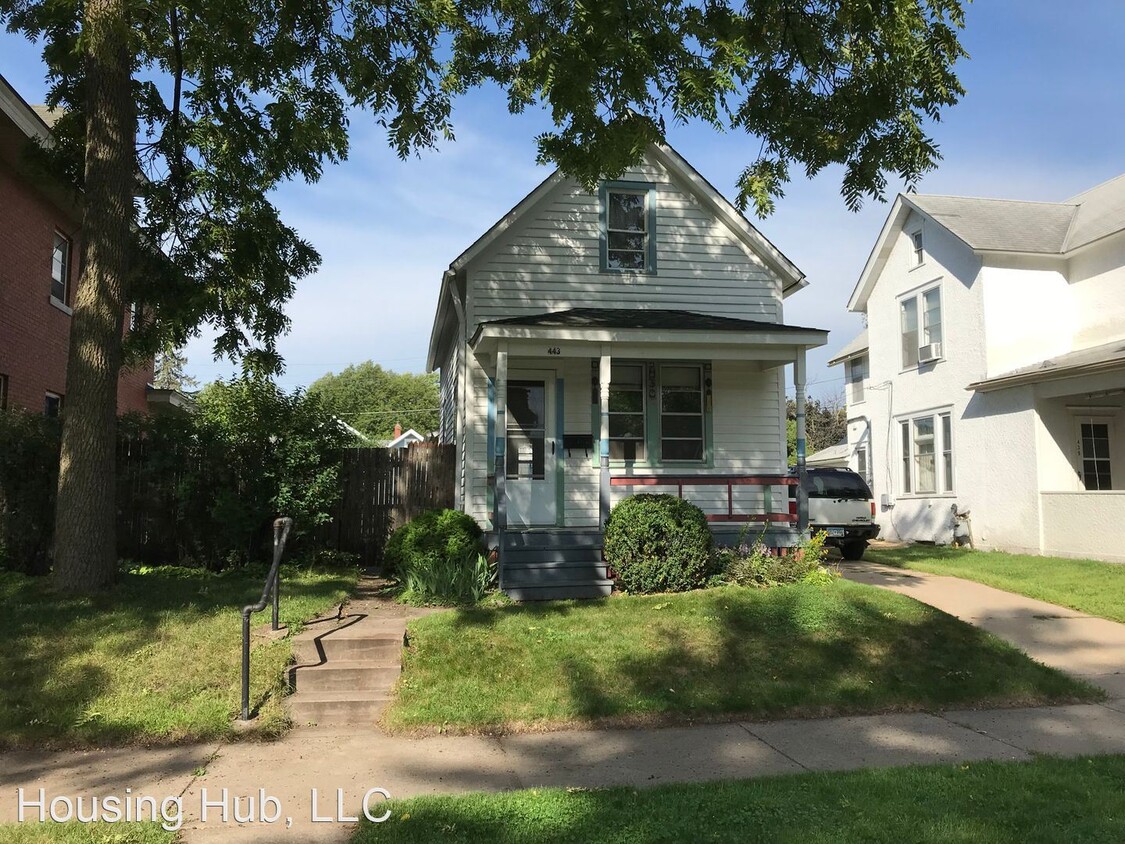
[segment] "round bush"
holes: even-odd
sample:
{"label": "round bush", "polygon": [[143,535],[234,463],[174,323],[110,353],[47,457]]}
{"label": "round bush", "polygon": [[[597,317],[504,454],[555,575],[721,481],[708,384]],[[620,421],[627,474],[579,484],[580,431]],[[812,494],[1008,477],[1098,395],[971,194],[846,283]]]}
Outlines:
{"label": "round bush", "polygon": [[636,593],[677,592],[701,587],[710,573],[712,558],[713,539],[704,514],[696,505],[669,495],[638,494],[619,502],[612,511],[606,525],[604,540],[606,560],[618,574],[620,583],[626,590]]}
{"label": "round bush", "polygon": [[387,542],[384,555],[384,572],[389,575],[402,576],[412,570],[431,570],[456,563],[460,565],[471,553],[479,550],[482,531],[474,518],[458,510],[443,509],[425,511],[394,532]]}

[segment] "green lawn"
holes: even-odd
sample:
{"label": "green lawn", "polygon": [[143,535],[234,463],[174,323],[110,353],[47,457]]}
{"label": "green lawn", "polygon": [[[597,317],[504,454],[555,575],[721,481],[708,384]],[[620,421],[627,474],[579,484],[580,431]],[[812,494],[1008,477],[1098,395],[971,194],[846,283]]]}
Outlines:
{"label": "green lawn", "polygon": [[1034,662],[999,639],[928,606],[885,590],[839,581],[827,587],[801,585],[764,590],[730,587],[679,594],[460,610],[411,621],[403,675],[384,721],[390,729],[419,732],[520,730],[596,722],[638,724],[732,717],[773,718],[966,706],[995,706],[1100,699],[1101,691]]}
{"label": "green lawn", "polygon": [[1125,565],[1085,560],[979,551],[916,544],[897,548],[869,549],[864,557],[873,562],[942,575],[956,576],[1116,621],[1125,622]]}
{"label": "green lawn", "polygon": [[176,839],[176,833],[163,830],[159,823],[105,823],[87,824],[71,822],[67,823],[16,823],[0,825],[0,844],[172,844]]}
{"label": "green lawn", "polygon": [[[199,570],[167,567],[126,575],[112,592],[93,598],[65,598],[50,592],[48,581],[0,572],[0,747],[94,745],[132,743],[163,744],[230,736],[240,697],[241,606],[258,600],[265,570],[214,575]],[[323,573],[292,569],[282,572],[281,603],[282,621],[301,622],[342,600],[355,583],[355,573],[339,571]],[[256,644],[252,653],[252,704],[262,705],[256,732],[272,735],[285,727],[281,704],[284,668],[291,656],[290,642],[281,640]],[[269,622],[268,612],[254,615],[255,627]]]}
{"label": "green lawn", "polygon": [[420,798],[390,803],[391,819],[381,824],[364,823],[357,832],[352,844],[406,844],[410,842],[489,842],[493,844],[656,844],[660,842],[783,842],[787,844],[902,844],[906,842],[940,842],[944,844],[1118,844],[1125,839],[1125,756],[1065,760],[1049,757],[1021,763],[982,763],[798,775],[747,781],[665,786],[651,789],[535,790],[496,795]]}

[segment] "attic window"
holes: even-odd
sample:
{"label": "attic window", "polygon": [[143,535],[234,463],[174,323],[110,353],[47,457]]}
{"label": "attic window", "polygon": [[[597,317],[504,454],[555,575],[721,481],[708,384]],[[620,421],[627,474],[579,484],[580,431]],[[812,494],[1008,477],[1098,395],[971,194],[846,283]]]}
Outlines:
{"label": "attic window", "polygon": [[602,187],[602,269],[609,271],[655,272],[655,191],[651,186],[637,183],[613,183]]}
{"label": "attic window", "polygon": [[924,262],[924,255],[923,234],[921,229],[912,233],[911,237],[914,256],[913,266],[921,266]]}

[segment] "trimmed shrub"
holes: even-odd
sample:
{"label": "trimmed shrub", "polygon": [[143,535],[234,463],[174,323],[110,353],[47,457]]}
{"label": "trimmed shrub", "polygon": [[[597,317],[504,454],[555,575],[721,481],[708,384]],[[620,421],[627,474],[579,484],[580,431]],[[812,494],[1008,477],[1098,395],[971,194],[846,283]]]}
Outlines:
{"label": "trimmed shrub", "polygon": [[751,545],[742,542],[736,547],[719,549],[717,557],[723,570],[723,581],[737,585],[764,588],[802,582],[825,586],[834,581],[837,575],[823,566],[827,554],[824,544],[826,534],[821,531],[813,533],[810,539],[783,555],[777,554],[774,549],[765,546],[760,538]]}
{"label": "trimmed shrub", "polygon": [[49,571],[49,550],[52,536],[59,461],[59,421],[42,415],[14,409],[0,412],[0,507],[0,568],[35,575],[43,575]]}
{"label": "trimmed shrub", "polygon": [[630,593],[647,593],[685,591],[703,586],[711,570],[713,539],[704,514],[696,505],[670,495],[638,494],[625,499],[615,506],[606,524],[604,542],[606,560],[617,573],[620,585]]}
{"label": "trimmed shrub", "polygon": [[426,511],[395,531],[388,540],[384,555],[384,573],[395,576],[410,589],[411,577],[423,592],[438,591],[433,597],[453,597],[445,594],[454,587],[434,586],[460,580],[457,572],[469,565],[474,565],[481,550],[482,530],[474,518],[460,511],[443,509]]}

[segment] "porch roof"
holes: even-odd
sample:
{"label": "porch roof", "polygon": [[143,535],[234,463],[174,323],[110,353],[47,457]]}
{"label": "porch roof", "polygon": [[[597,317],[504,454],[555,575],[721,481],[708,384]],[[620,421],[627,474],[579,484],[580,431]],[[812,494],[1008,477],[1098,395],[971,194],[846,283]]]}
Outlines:
{"label": "porch roof", "polygon": [[477,329],[470,342],[474,349],[489,340],[514,339],[549,339],[597,342],[673,342],[763,345],[811,348],[824,345],[828,332],[820,329],[696,313],[682,310],[575,308],[566,310],[504,318],[482,323]]}
{"label": "porch roof", "polygon": [[967,389],[986,392],[1021,385],[1055,380],[1101,372],[1125,369],[1125,340],[1059,355],[994,377],[969,384]]}

